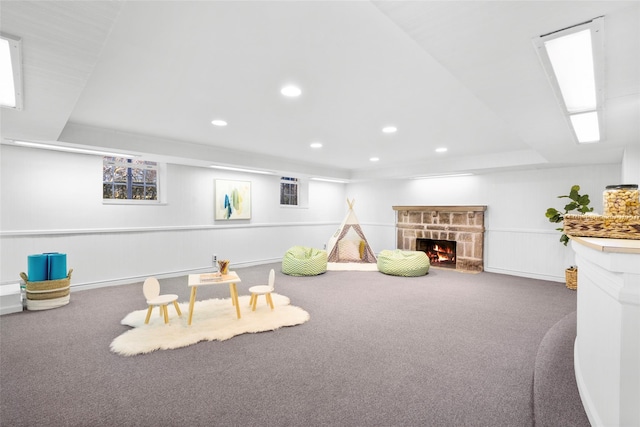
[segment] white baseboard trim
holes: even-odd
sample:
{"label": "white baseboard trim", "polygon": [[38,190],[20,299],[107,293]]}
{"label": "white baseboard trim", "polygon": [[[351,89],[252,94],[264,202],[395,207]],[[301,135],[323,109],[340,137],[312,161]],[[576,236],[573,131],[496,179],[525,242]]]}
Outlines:
{"label": "white baseboard trim", "polygon": [[486,267],[486,265],[484,271],[488,272],[529,278],[548,281],[552,281],[557,282],[564,283],[566,280],[565,276],[554,276],[543,274],[533,273],[496,268]]}
{"label": "white baseboard trim", "polygon": [[[71,283],[71,292],[114,286],[130,284],[143,281],[151,275],[143,275],[139,276],[133,276],[95,282]],[[562,283],[566,280],[564,276],[555,276],[496,268],[485,267],[486,272],[524,277],[535,279]],[[156,278],[161,279],[171,278],[183,276],[194,273],[204,273],[213,271],[213,266],[205,266],[184,270],[180,270],[170,271],[153,274]],[[234,263],[235,267],[240,268],[281,262],[283,258],[272,258],[270,259],[257,260]]]}

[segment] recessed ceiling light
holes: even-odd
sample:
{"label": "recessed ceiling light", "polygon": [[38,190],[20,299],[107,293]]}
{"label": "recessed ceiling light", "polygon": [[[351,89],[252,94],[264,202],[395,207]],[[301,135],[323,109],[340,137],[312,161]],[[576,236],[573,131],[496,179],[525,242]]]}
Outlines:
{"label": "recessed ceiling light", "polygon": [[397,127],[393,126],[387,126],[382,129],[383,134],[384,133],[393,133],[397,132]]}
{"label": "recessed ceiling light", "polygon": [[298,87],[294,85],[289,85],[282,87],[281,92],[282,95],[289,97],[297,97],[301,95],[301,89]]}
{"label": "recessed ceiling light", "polygon": [[369,160],[372,162],[378,162],[380,159],[377,157],[371,157]]}
{"label": "recessed ceiling light", "polygon": [[313,148],[318,149],[316,148],[320,148],[324,145],[322,143],[318,142],[314,142],[310,144],[310,147]]}
{"label": "recessed ceiling light", "polygon": [[439,153],[443,153],[447,151],[448,149],[445,147],[438,147],[440,148],[436,148],[435,151]]}
{"label": "recessed ceiling light", "polygon": [[225,120],[219,119],[215,119],[214,121],[213,119],[211,123],[216,126],[222,127],[227,125],[227,123]]}

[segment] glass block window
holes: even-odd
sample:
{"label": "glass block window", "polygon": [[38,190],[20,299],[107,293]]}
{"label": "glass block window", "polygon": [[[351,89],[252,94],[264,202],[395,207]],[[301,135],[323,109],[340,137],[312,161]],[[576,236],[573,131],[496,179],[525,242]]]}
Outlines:
{"label": "glass block window", "polygon": [[290,177],[281,177],[280,186],[280,205],[293,206],[298,206],[299,202],[299,182],[298,178]]}
{"label": "glass block window", "polygon": [[121,158],[115,157],[103,157],[103,199],[114,200],[137,200],[158,201],[158,163],[136,159]]}

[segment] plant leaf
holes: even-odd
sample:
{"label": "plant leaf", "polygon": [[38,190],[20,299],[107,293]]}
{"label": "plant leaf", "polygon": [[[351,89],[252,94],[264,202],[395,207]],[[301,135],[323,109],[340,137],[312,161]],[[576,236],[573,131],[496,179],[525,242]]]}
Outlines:
{"label": "plant leaf", "polygon": [[[580,185],[573,185],[568,196],[567,195],[557,196],[557,198],[570,198],[572,201],[564,206],[564,214],[552,207],[546,210],[545,216],[552,222],[558,223],[564,221],[564,215],[572,211],[577,211],[581,213],[593,212],[593,207],[589,207],[590,200],[588,195],[579,195]],[[560,227],[555,229],[561,232],[560,242],[567,246],[569,238],[564,232],[564,228]]]}
{"label": "plant leaf", "polygon": [[577,186],[573,186],[569,195],[569,198],[575,201],[577,201],[579,197],[579,192],[578,194],[579,187]]}
{"label": "plant leaf", "polygon": [[575,202],[572,202],[564,206],[565,213],[567,213],[578,208],[579,208],[580,205],[579,204]]}
{"label": "plant leaf", "polygon": [[578,202],[579,204],[584,206],[588,206],[590,202],[589,196],[587,195],[583,195],[579,197]]}
{"label": "plant leaf", "polygon": [[563,215],[558,211],[554,208],[548,208],[545,214],[549,221],[555,223],[561,222],[563,219]]}

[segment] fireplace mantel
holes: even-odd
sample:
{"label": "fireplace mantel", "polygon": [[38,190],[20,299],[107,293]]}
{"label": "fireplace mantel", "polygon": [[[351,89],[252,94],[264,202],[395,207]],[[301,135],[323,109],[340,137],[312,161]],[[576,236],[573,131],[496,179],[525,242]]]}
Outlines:
{"label": "fireplace mantel", "polygon": [[457,245],[457,255],[456,270],[476,272],[483,271],[484,216],[487,206],[480,205],[470,206],[458,205],[456,206],[392,206],[393,210],[396,211],[397,248],[405,250],[416,250],[416,239],[421,238],[456,241]]}
{"label": "fireplace mantel", "polygon": [[393,210],[398,211],[424,211],[447,212],[484,212],[488,206],[392,206]]}

